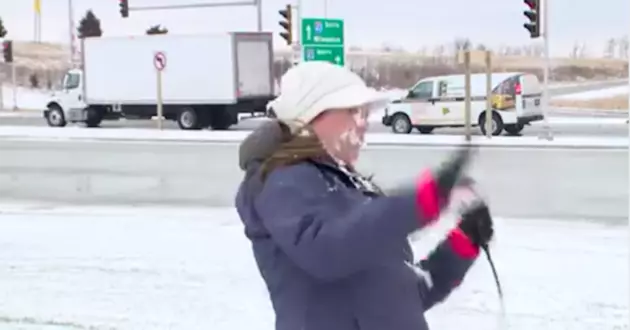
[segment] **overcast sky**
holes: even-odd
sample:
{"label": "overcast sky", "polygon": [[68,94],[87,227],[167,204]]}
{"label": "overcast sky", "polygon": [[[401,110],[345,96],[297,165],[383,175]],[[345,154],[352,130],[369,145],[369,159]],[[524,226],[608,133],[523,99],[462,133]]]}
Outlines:
{"label": "overcast sky", "polygon": [[[522,13],[525,7],[522,0],[482,0],[478,1],[458,0],[327,0],[327,7],[324,0],[303,0],[303,17],[324,17],[326,7],[329,18],[344,18],[346,26],[346,44],[367,47],[378,47],[384,44],[399,46],[414,51],[426,46],[448,43],[457,37],[468,37],[474,42],[497,46],[502,44],[519,45],[531,43],[523,26],[525,19]],[[121,19],[117,0],[73,0],[76,22],[80,19],[88,9],[92,9],[101,20],[104,35],[119,35],[142,34],[149,25],[162,24],[172,33],[198,33],[224,31],[247,31],[256,29],[256,11],[254,7],[240,7],[131,12],[129,18]],[[600,0],[596,1],[560,0],[550,0],[551,51],[555,55],[567,55],[575,41],[585,42],[590,53],[600,55],[608,38],[630,34],[630,0]],[[0,14],[9,32],[8,38],[28,40],[33,38],[33,0],[0,1]],[[67,0],[42,0],[42,40],[67,43],[69,38]],[[279,32],[277,11],[287,4],[287,0],[263,0],[263,27],[265,31]],[[220,0],[129,0],[132,7],[137,6],[188,3],[212,3]],[[280,38],[274,38],[278,44]]]}

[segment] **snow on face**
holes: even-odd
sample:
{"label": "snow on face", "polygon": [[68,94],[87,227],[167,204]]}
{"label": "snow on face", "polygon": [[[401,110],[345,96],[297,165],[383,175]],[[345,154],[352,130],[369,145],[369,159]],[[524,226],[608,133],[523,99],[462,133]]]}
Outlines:
{"label": "snow on face", "polygon": [[336,158],[346,163],[354,163],[358,158],[360,149],[365,145],[365,133],[368,127],[368,117],[369,113],[367,108],[355,108],[347,110],[349,115],[346,116],[344,122],[340,123],[340,132],[332,144],[331,154]]}

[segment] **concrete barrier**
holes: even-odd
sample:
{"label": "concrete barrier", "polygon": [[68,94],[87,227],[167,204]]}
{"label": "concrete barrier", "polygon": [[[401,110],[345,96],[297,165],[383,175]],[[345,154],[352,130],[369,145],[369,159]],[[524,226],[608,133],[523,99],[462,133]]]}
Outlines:
{"label": "concrete barrier", "polygon": [[[234,143],[165,142],[59,141],[14,141],[0,140],[0,200],[38,200],[71,203],[110,204],[183,204],[213,206],[231,206],[242,175],[237,165],[237,149]],[[481,148],[471,172],[491,199],[493,209],[498,215],[539,218],[577,218],[628,219],[628,153],[624,150],[606,150]],[[380,147],[366,149],[358,166],[365,172],[375,174],[376,181],[387,188],[412,179],[421,169],[436,165],[448,155],[449,147]]]}

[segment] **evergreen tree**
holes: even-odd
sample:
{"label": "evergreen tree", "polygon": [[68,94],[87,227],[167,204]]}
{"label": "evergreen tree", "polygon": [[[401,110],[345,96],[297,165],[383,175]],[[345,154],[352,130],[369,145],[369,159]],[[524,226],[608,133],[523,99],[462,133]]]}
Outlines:
{"label": "evergreen tree", "polygon": [[87,10],[86,14],[80,21],[77,30],[79,38],[92,37],[98,37],[102,36],[102,33],[100,21],[91,10]]}
{"label": "evergreen tree", "polygon": [[149,35],[153,35],[166,34],[168,33],[168,29],[159,25],[155,25],[146,30],[146,34]]}
{"label": "evergreen tree", "polygon": [[6,38],[4,37],[6,36],[8,32],[5,28],[2,20],[0,17],[0,38]]}

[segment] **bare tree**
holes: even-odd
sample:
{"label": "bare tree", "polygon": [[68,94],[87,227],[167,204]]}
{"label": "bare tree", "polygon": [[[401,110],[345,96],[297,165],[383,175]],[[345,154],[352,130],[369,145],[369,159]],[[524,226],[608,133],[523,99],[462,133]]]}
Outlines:
{"label": "bare tree", "polygon": [[629,55],[629,49],[630,43],[627,35],[623,37],[618,40],[618,47],[619,57],[623,59],[628,59]]}
{"label": "bare tree", "polygon": [[544,53],[544,45],[539,43],[532,45],[532,49],[533,53],[532,56],[539,57],[537,58],[543,57]]}
{"label": "bare tree", "polygon": [[616,39],[612,38],[611,38],[607,40],[604,51],[604,56],[608,58],[614,58],[615,56],[616,51],[617,47],[617,43]]}
{"label": "bare tree", "polygon": [[454,41],[454,48],[456,53],[458,53],[460,51],[471,50],[471,48],[472,44],[470,40],[466,38],[456,38]]}
{"label": "bare tree", "polygon": [[443,60],[445,56],[445,46],[443,45],[437,45],[433,50],[433,54],[434,62],[437,63],[441,63]]}
{"label": "bare tree", "polygon": [[475,50],[482,51],[486,51],[489,49],[483,44],[482,43],[478,44],[475,48],[477,49]]}
{"label": "bare tree", "polygon": [[581,47],[579,43],[577,42],[576,41],[573,45],[569,56],[574,59],[579,58],[580,53],[580,49]]}
{"label": "bare tree", "polygon": [[584,43],[580,44],[579,53],[579,58],[583,58],[587,57],[588,53],[588,49],[586,43],[582,42]]}

